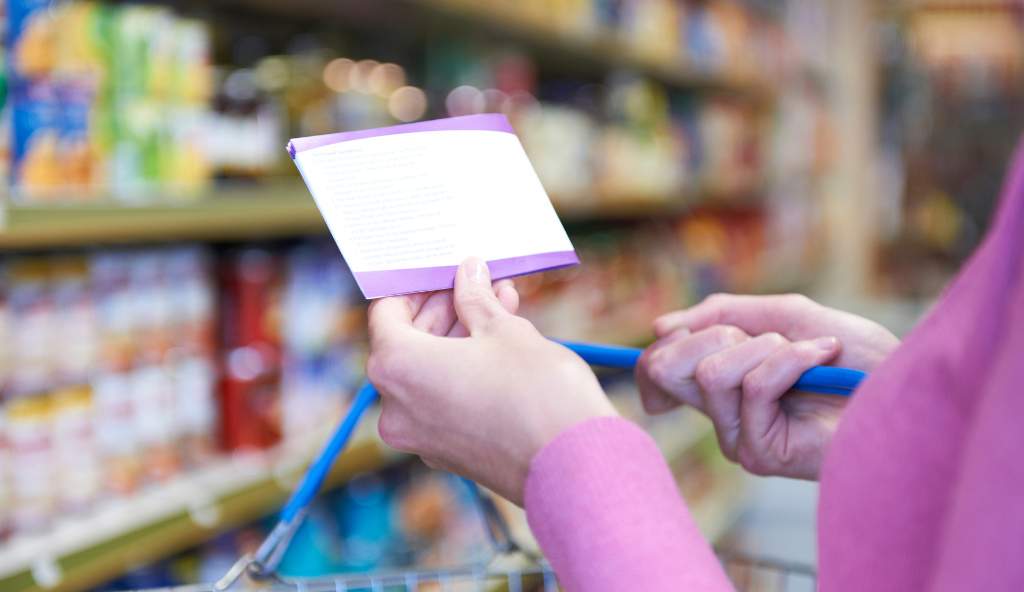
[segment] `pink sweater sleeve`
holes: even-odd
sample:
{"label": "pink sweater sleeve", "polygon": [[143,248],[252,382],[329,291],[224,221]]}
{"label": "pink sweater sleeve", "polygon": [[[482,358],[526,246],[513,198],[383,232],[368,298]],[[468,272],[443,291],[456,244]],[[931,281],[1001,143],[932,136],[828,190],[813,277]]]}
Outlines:
{"label": "pink sweater sleeve", "polygon": [[525,502],[529,524],[565,590],[593,592],[635,590],[650,592],[687,590],[709,592],[733,590],[709,544],[700,533],[679,494],[675,482],[657,446],[645,431],[621,418],[601,418],[583,422],[563,432],[533,459],[526,485]]}

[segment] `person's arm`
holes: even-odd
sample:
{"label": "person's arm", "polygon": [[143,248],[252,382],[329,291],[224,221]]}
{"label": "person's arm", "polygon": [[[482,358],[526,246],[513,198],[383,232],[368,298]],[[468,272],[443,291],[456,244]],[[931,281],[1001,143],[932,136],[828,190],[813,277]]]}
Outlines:
{"label": "person's arm", "polygon": [[650,592],[688,590],[706,592],[733,590],[708,542],[698,530],[677,489],[675,481],[653,440],[635,424],[617,417],[590,419],[562,432],[533,458],[525,487],[525,507],[531,528],[565,590],[593,592],[635,590]]}

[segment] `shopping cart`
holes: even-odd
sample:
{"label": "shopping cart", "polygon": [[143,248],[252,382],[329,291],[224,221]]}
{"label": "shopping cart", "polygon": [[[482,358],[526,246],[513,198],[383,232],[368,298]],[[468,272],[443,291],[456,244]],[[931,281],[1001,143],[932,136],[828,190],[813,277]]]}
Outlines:
{"label": "shopping cart", "polygon": [[[276,568],[333,462],[344,448],[365,410],[377,400],[376,390],[368,382],[357,393],[349,412],[282,510],[279,521],[255,553],[241,557],[217,583],[176,588],[180,592],[226,592],[230,590],[248,590],[310,592],[371,592],[428,591],[449,592],[502,590],[512,592],[532,590],[559,591],[556,574],[543,558],[516,542],[504,517],[492,499],[469,480],[462,479],[473,495],[491,548],[488,559],[467,567],[411,569],[362,574],[349,574],[312,578],[286,578],[276,573]],[[812,566],[757,557],[730,551],[719,551],[719,558],[738,589],[745,592],[812,591],[815,587],[815,571]],[[827,394],[848,396],[865,376],[861,372],[840,368],[817,367],[802,376],[795,387]],[[634,367],[640,352],[633,348],[561,342],[593,365],[622,369]]]}

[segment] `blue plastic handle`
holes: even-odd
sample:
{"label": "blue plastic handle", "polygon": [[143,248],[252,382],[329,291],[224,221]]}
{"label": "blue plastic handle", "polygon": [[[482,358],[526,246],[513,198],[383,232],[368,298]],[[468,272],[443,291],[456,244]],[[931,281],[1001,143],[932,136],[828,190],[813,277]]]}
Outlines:
{"label": "blue plastic handle", "polygon": [[[824,394],[848,396],[867,375],[862,371],[840,367],[818,366],[804,373],[792,387],[796,390]],[[630,369],[635,367],[643,350],[636,348],[556,340],[557,342],[569,348],[591,365],[613,368]]]}

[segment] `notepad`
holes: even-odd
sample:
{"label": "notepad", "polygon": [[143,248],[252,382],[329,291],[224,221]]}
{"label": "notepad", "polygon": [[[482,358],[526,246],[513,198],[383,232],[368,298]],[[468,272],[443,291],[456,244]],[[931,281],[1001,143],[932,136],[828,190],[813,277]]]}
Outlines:
{"label": "notepad", "polygon": [[452,288],[457,265],[471,255],[487,260],[493,278],[497,279],[577,264],[577,255],[517,136],[503,114],[482,114],[373,129],[291,139],[288,149],[366,299]]}

